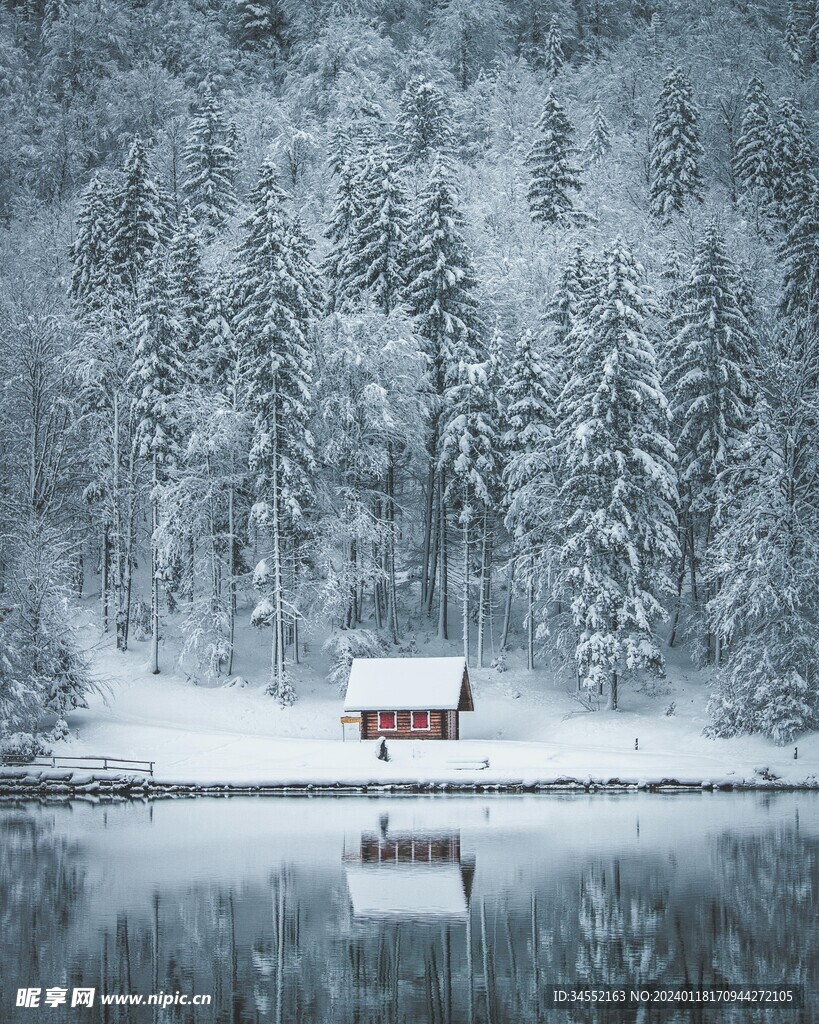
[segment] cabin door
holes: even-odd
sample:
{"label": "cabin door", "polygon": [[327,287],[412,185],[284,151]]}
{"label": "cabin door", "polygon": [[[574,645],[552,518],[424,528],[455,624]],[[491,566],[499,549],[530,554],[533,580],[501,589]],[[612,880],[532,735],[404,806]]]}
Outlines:
{"label": "cabin door", "polygon": [[457,710],[449,710],[447,713],[447,724],[446,735],[448,739],[459,739],[458,720],[458,714]]}

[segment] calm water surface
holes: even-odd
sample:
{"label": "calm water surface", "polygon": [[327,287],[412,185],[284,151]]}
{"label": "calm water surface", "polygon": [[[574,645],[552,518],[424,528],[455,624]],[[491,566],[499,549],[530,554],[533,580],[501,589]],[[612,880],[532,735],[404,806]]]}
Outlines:
{"label": "calm water surface", "polygon": [[[813,794],[696,794],[664,796],[206,799],[106,805],[0,805],[0,1022],[152,1022],[287,1022],[381,1024],[418,1021],[485,1024],[549,1021],[780,1021],[785,1024],[819,1021],[819,798]],[[802,984],[805,1006],[788,1010],[663,1008],[649,1005],[553,1010],[546,993],[555,985]],[[211,994],[209,1008],[102,1006],[100,993]],[[95,987],[93,1007],[42,1006],[47,987]],[[41,1007],[16,1008],[17,988],[41,987]]]}

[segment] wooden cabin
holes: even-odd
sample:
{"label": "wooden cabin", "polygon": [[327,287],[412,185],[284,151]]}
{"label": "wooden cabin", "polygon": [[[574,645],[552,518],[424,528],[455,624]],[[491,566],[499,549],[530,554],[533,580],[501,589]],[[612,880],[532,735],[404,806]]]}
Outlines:
{"label": "wooden cabin", "polygon": [[361,739],[459,739],[459,716],[461,712],[474,711],[474,706],[466,662],[462,656],[436,658],[378,658],[353,660],[345,700],[345,714],[358,713]]}

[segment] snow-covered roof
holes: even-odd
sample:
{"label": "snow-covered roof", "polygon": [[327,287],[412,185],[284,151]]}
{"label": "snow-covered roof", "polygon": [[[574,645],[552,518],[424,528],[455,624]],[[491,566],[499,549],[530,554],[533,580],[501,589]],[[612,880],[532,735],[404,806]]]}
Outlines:
{"label": "snow-covered roof", "polygon": [[414,866],[380,865],[346,866],[346,873],[354,917],[465,917],[469,910],[462,872],[458,864]]}
{"label": "snow-covered roof", "polygon": [[465,659],[461,657],[440,657],[436,658],[358,658],[353,660],[344,705],[346,711],[409,710],[474,710]]}

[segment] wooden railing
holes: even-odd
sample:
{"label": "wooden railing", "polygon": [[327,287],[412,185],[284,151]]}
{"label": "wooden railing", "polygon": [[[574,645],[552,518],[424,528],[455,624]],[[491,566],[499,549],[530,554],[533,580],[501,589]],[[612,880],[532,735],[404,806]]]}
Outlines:
{"label": "wooden railing", "polygon": [[30,758],[23,755],[5,754],[0,756],[0,763],[9,766],[23,766],[61,768],[82,768],[95,769],[107,771],[111,770],[143,772],[153,777],[155,762],[116,758],[106,756],[40,755]]}

